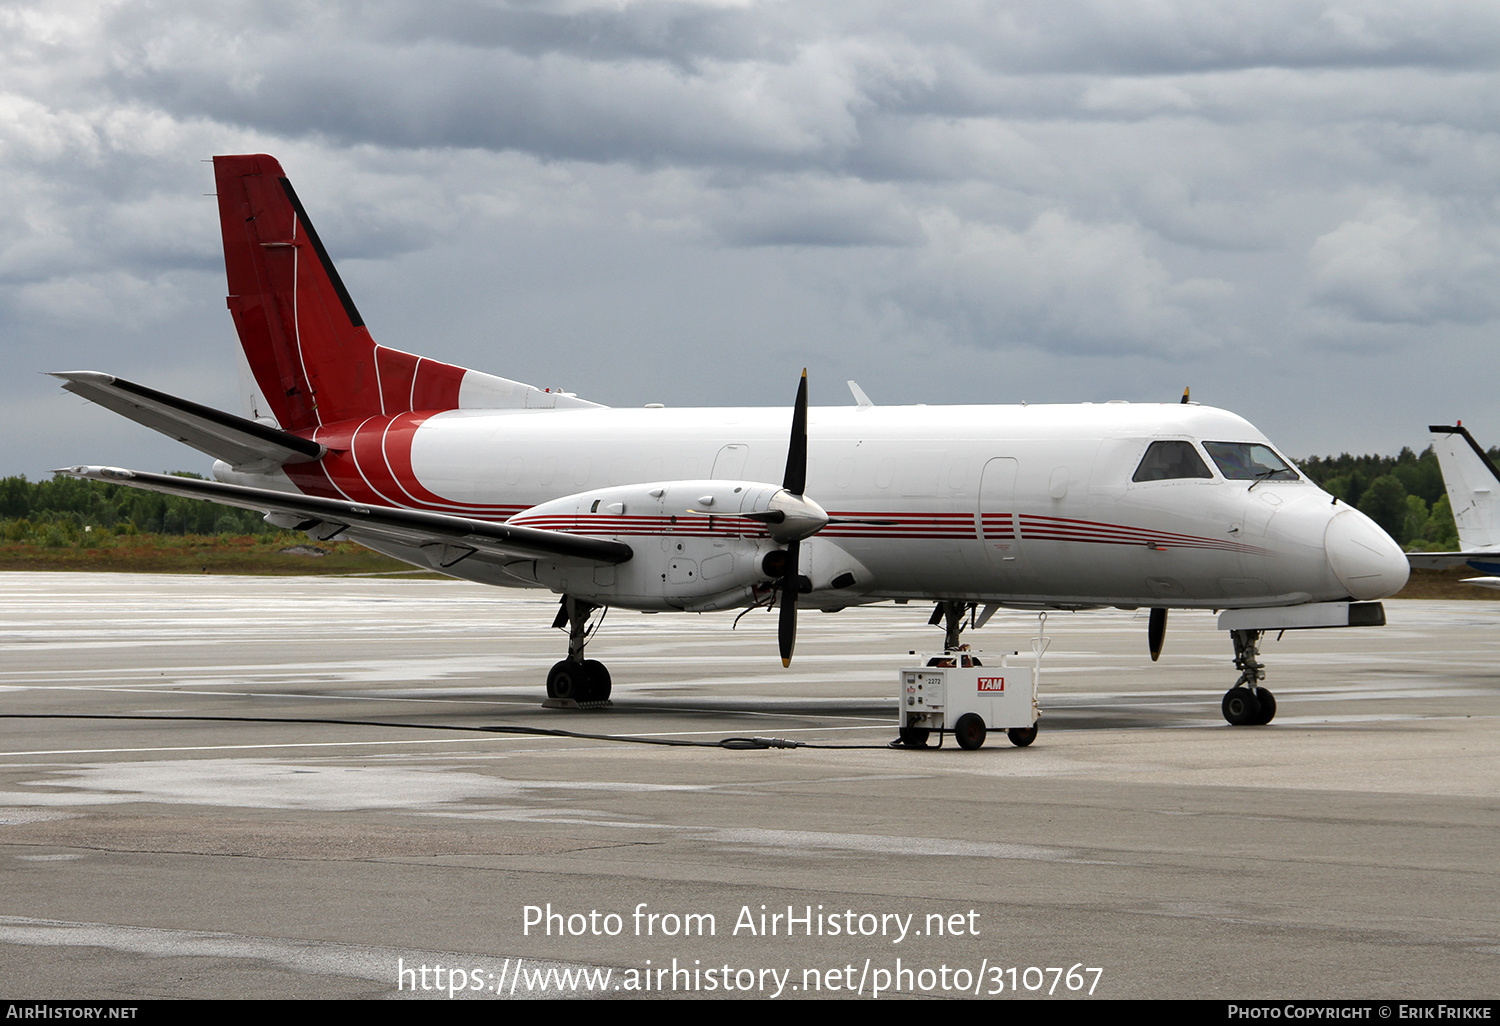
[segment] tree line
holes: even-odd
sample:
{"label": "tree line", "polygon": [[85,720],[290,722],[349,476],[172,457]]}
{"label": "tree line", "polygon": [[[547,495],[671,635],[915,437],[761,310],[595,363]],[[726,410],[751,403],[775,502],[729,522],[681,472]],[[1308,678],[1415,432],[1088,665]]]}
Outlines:
{"label": "tree line", "polygon": [[[110,537],[146,534],[181,535],[259,535],[280,533],[280,529],[267,524],[259,513],[181,497],[166,495],[95,481],[56,475],[49,480],[31,482],[21,475],[0,479],[0,535],[5,541],[37,543],[51,548],[89,543]],[[180,472],[176,476],[197,477],[201,476]]]}
{"label": "tree line", "polygon": [[[176,535],[260,535],[280,533],[256,512],[56,474],[51,480],[32,482],[20,475],[0,479],[0,534],[6,541],[37,542],[51,546],[88,543],[90,534],[113,535],[155,534]],[[1397,456],[1351,455],[1306,458],[1298,463],[1308,478],[1337,498],[1367,514],[1403,546],[1435,551],[1457,549],[1457,533],[1435,452],[1430,446],[1419,455],[1407,446]],[[1489,449],[1490,459],[1500,461],[1500,448]],[[200,476],[179,472],[180,477]]]}
{"label": "tree line", "polygon": [[[1307,476],[1330,494],[1367,514],[1405,548],[1432,551],[1450,551],[1458,548],[1457,530],[1436,455],[1431,445],[1420,454],[1405,446],[1396,457],[1371,455],[1355,456],[1345,453],[1335,457],[1311,457],[1298,463]],[[1500,460],[1500,447],[1488,450],[1491,460]]]}

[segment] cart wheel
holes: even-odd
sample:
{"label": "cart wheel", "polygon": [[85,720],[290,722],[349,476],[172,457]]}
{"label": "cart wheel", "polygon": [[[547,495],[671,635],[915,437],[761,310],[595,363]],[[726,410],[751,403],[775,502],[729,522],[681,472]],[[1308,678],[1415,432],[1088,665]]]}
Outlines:
{"label": "cart wheel", "polygon": [[955,738],[960,747],[966,750],[976,750],[982,746],[986,738],[987,728],[982,718],[974,713],[967,713],[960,717],[954,727],[953,732]]}
{"label": "cart wheel", "polygon": [[1038,728],[1034,723],[1030,728],[1010,728],[1007,732],[1008,737],[1012,744],[1018,747],[1025,747],[1031,745],[1037,737]]}
{"label": "cart wheel", "polygon": [[914,748],[927,748],[930,732],[927,728],[902,727],[899,731],[899,739],[904,746]]}

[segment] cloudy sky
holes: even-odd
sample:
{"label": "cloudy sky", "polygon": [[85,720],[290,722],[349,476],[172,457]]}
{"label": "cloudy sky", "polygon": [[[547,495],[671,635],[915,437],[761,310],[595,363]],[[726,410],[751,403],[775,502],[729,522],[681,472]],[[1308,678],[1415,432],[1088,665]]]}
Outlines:
{"label": "cloudy sky", "polygon": [[1491,2],[1205,3],[1195,0],[920,3],[871,0],[427,0],[423,2],[6,0],[0,7],[0,381],[0,476],[82,462],[206,470],[205,458],[61,392],[44,370],[100,369],[223,408],[239,409],[209,156],[264,151],[281,159],[378,342],[616,405],[787,405],[806,364],[816,404],[845,404],[851,377],[878,403],[1172,401],[1190,384],[1195,399],[1244,414],[1294,456],[1426,446],[1425,424],[1462,417],[1486,445],[1500,444],[1492,381],[1500,316],[1500,6]]}

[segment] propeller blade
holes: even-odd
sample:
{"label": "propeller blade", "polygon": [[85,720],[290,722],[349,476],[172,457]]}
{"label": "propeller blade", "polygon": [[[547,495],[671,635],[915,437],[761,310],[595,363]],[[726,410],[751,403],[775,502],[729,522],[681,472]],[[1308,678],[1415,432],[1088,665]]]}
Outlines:
{"label": "propeller blade", "polygon": [[781,586],[781,603],[778,625],[778,638],[781,656],[784,668],[789,667],[795,642],[796,630],[796,601],[800,586],[798,567],[800,542],[794,540],[788,546],[786,567]]}
{"label": "propeller blade", "polygon": [[[806,489],[808,447],[807,424],[808,399],[807,372],[804,367],[795,402],[783,486],[785,491],[800,498]],[[786,563],[781,586],[781,604],[778,623],[778,639],[783,668],[789,667],[794,648],[796,632],[796,601],[800,589],[799,558],[800,540],[793,538],[786,548]],[[777,522],[768,519],[762,522],[772,523]]]}
{"label": "propeller blade", "polygon": [[1148,641],[1152,662],[1157,661],[1162,651],[1167,621],[1167,608],[1153,607],[1150,612],[1148,628]]}
{"label": "propeller blade", "polygon": [[807,373],[804,367],[795,403],[783,488],[794,495],[802,496],[806,489],[807,453],[808,448],[807,421],[808,396],[807,389]]}

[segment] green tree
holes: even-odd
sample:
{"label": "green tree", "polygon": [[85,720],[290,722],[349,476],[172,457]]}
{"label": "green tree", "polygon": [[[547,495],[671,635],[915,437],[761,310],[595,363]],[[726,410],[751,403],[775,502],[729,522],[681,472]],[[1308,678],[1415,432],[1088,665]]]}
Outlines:
{"label": "green tree", "polygon": [[1407,509],[1404,523],[1403,534],[1406,542],[1425,541],[1428,537],[1431,521],[1428,505],[1419,495],[1408,494],[1406,498]]}
{"label": "green tree", "polygon": [[1408,511],[1407,496],[1405,488],[1394,474],[1388,474],[1372,481],[1358,502],[1358,509],[1373,520],[1399,543],[1404,543],[1406,539],[1406,519]]}
{"label": "green tree", "polygon": [[1459,539],[1449,497],[1445,494],[1433,505],[1430,517],[1430,531],[1428,538],[1438,551],[1453,551],[1459,549]]}

